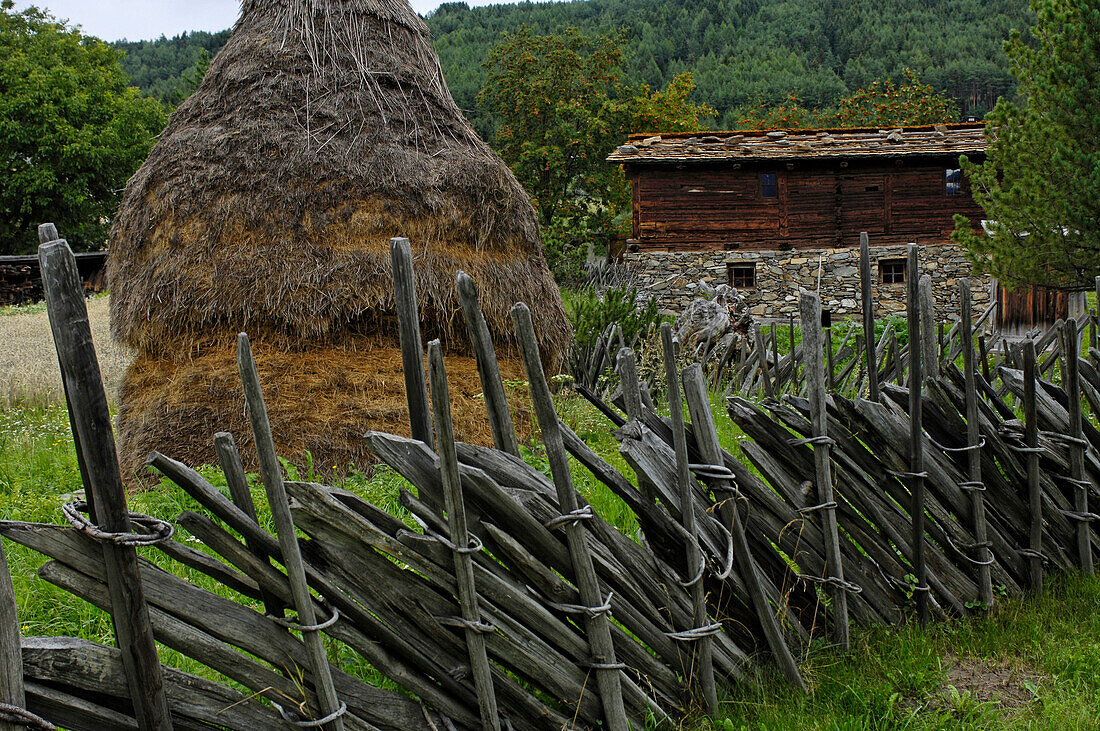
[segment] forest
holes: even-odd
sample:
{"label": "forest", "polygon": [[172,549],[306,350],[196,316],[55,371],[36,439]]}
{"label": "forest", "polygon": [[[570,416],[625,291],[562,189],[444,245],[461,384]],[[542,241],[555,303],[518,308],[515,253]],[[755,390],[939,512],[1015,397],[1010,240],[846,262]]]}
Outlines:
{"label": "forest", "polygon": [[[483,64],[504,32],[515,32],[525,25],[535,34],[558,34],[573,26],[587,35],[624,33],[626,82],[662,88],[679,75],[689,71],[697,87],[692,100],[716,110],[711,126],[733,129],[749,107],[784,103],[792,95],[809,108],[825,107],[877,80],[900,79],[908,68],[924,82],[956,99],[963,114],[982,117],[1002,95],[1010,95],[1016,87],[1001,45],[1012,28],[1025,28],[1034,22],[1025,0],[899,0],[889,6],[868,0],[575,0],[561,3],[520,3],[470,8],[463,2],[445,3],[426,18],[449,86],[456,100],[485,138],[490,138],[497,122],[476,101],[488,74]],[[186,75],[193,72],[203,49],[214,55],[229,33],[194,33],[158,40],[115,44],[128,55],[122,64],[134,83],[150,95],[169,102],[186,90]]]}

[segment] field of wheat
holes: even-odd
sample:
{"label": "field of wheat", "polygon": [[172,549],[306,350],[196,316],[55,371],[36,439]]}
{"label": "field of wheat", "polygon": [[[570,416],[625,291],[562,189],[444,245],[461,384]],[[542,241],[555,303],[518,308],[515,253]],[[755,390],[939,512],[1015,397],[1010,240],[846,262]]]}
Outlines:
{"label": "field of wheat", "polygon": [[[49,404],[63,402],[63,391],[47,313],[40,304],[24,307],[0,307],[0,405],[7,406],[28,403]],[[109,329],[109,296],[97,296],[87,301],[90,324],[108,398],[114,405],[123,375],[133,357],[129,347],[111,340]]]}

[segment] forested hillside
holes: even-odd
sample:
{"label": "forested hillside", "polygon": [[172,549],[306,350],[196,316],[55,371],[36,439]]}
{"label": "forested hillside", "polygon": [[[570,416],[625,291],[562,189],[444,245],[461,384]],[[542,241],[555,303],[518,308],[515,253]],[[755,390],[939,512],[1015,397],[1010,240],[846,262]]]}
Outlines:
{"label": "forested hillside", "polygon": [[190,91],[186,78],[189,72],[193,72],[205,49],[212,57],[227,41],[230,31],[226,30],[213,34],[201,31],[182,34],[174,37],[148,41],[123,41],[115,43],[115,47],[126,53],[121,65],[134,84],[148,95],[172,105],[178,104]]}
{"label": "forested hillside", "polygon": [[[1026,0],[897,0],[887,5],[878,0],[577,0],[559,3],[526,3],[470,8],[462,2],[444,4],[427,18],[453,96],[484,135],[493,124],[477,106],[477,96],[487,76],[482,64],[502,32],[514,31],[526,23],[534,33],[559,33],[571,26],[590,34],[625,33],[628,52],[628,80],[663,88],[677,73],[691,72],[698,87],[694,98],[718,111],[717,127],[735,127],[743,109],[751,105],[780,103],[793,94],[809,107],[823,107],[877,79],[898,78],[910,67],[922,80],[958,99],[964,114],[984,114],[1000,95],[1011,92],[1014,86],[1001,46],[1012,27],[1025,28],[1032,23]],[[225,34],[196,33],[152,42],[118,44],[129,53],[125,66],[139,86],[161,99],[182,86],[180,76],[196,63],[201,47],[213,53],[224,42]]]}

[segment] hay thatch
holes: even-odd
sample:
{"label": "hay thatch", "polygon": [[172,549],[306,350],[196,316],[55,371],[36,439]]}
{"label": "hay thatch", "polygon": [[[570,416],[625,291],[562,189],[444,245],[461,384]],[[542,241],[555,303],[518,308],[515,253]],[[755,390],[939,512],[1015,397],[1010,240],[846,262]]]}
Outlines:
{"label": "hay thatch", "polygon": [[[302,467],[310,454],[317,474],[343,473],[352,466],[362,469],[375,463],[362,435],[371,428],[404,435],[410,434],[399,345],[394,341],[381,341],[375,336],[359,336],[337,347],[311,348],[305,351],[285,350],[280,343],[253,340],[252,344],[279,454]],[[192,464],[217,464],[212,435],[219,431],[233,432],[250,471],[257,468],[236,361],[235,338],[205,347],[197,357],[187,360],[141,356],[129,368],[120,393],[119,432],[121,467],[126,476],[140,475],[145,456],[155,449]],[[470,356],[445,356],[456,434],[461,441],[492,445],[476,363]],[[520,439],[530,438],[532,423],[526,389],[511,390],[511,408]],[[523,379],[523,367],[517,359],[504,358],[500,364],[505,379]]]}
{"label": "hay thatch", "polygon": [[274,332],[305,342],[336,339],[350,326],[360,331],[386,323],[393,315],[388,243],[391,236],[408,236],[416,256],[418,291],[426,337],[449,334],[461,321],[454,295],[455,269],[462,268],[477,280],[493,336],[506,340],[512,332],[507,310],[518,299],[530,303],[548,366],[561,364],[568,341],[568,327],[554,282],[545,265],[536,220],[528,198],[510,171],[468,125],[447,90],[424,23],[403,0],[247,0],[231,38],[213,62],[201,86],[176,112],[144,165],[129,183],[111,233],[110,277],[114,334],[144,353],[168,355],[183,341],[225,331]]}
{"label": "hay thatch", "polygon": [[[388,241],[395,236],[409,237],[415,257],[418,299],[425,340],[440,336],[451,354],[463,354],[465,334],[453,284],[460,268],[475,278],[489,327],[506,360],[513,334],[508,309],[520,299],[531,305],[546,367],[558,371],[571,338],[556,285],[546,267],[534,210],[512,173],[468,125],[447,90],[424,23],[403,0],[244,0],[240,20],[197,91],[178,108],[143,166],[128,184],[111,232],[109,267],[113,334],[139,352],[120,395],[120,450],[127,465],[137,465],[149,447],[163,448],[194,464],[211,459],[211,430],[229,428],[246,435],[233,379],[230,343],[238,330],[269,344],[267,367],[274,369],[268,402],[287,457],[300,462],[305,449],[327,462],[364,461],[358,435],[369,427],[399,431],[407,421],[399,356],[389,352],[387,368],[353,358],[335,358],[348,372],[314,377],[312,367],[337,353],[364,352],[368,339],[389,343],[397,333]],[[484,417],[481,401],[455,408],[458,421]],[[470,390],[477,380],[451,379]],[[209,343],[227,343],[214,355]]]}

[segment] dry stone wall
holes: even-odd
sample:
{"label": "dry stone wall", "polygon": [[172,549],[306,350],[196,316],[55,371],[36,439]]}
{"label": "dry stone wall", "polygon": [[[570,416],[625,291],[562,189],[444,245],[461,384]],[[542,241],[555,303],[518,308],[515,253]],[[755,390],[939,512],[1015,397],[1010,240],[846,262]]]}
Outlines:
{"label": "dry stone wall", "polygon": [[[823,308],[831,308],[834,319],[859,316],[862,312],[861,304],[858,247],[780,251],[713,251],[691,252],[640,251],[624,253],[624,260],[634,271],[640,291],[657,298],[663,312],[671,314],[680,312],[698,293],[700,281],[715,286],[722,283],[731,284],[730,266],[754,266],[755,287],[739,289],[755,318],[785,320],[791,315],[798,316],[798,296],[800,289],[817,290],[819,282]],[[972,273],[963,249],[953,244],[920,246],[921,272],[932,276],[938,318],[947,319],[959,311],[957,280]],[[907,246],[876,246],[870,249],[874,290],[875,314],[876,318],[905,317],[905,283],[883,283],[882,260],[897,262],[906,259]],[[972,285],[975,314],[980,313],[990,301],[990,279],[983,277]]]}

